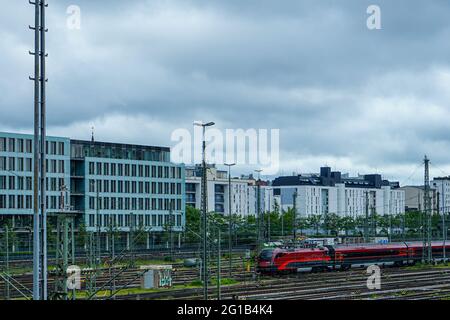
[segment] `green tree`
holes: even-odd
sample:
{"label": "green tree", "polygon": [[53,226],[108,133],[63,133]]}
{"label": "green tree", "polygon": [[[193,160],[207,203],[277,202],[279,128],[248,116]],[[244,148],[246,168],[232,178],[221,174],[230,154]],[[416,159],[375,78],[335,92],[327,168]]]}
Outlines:
{"label": "green tree", "polygon": [[345,216],[341,218],[341,225],[344,231],[345,231],[345,235],[347,236],[351,233],[350,232],[354,233],[356,226],[356,222],[354,218],[350,216]]}
{"label": "green tree", "polygon": [[320,215],[310,215],[308,219],[309,219],[309,224],[314,228],[316,232],[316,233],[314,234],[319,235],[319,230],[322,224],[322,215],[318,214]]}
{"label": "green tree", "polygon": [[340,219],[338,215],[334,213],[327,213],[324,220],[325,229],[332,235],[337,236],[341,228]]}

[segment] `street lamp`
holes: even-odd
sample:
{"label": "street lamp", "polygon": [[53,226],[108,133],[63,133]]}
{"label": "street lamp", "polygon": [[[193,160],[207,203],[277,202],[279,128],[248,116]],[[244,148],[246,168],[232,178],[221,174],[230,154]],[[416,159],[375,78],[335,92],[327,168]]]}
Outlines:
{"label": "street lamp", "polygon": [[202,126],[202,195],[203,231],[203,255],[202,259],[203,273],[204,298],[204,300],[208,300],[208,290],[207,259],[207,220],[206,187],[207,182],[206,175],[206,166],[205,151],[206,147],[205,136],[206,127],[212,126],[216,123],[212,122],[203,123],[201,122],[194,122],[194,126]]}
{"label": "street lamp", "polygon": [[229,217],[229,276],[231,279],[232,273],[232,219],[231,198],[231,167],[237,165],[234,163],[228,164],[226,163],[223,165],[228,166],[228,197]]}

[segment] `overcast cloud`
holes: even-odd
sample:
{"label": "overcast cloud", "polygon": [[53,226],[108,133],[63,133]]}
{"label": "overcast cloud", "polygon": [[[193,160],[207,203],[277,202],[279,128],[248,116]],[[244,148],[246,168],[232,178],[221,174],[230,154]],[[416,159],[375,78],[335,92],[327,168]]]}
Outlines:
{"label": "overcast cloud", "polygon": [[[170,133],[179,127],[191,128],[194,120],[214,120],[219,128],[280,128],[281,173],[315,172],[324,164],[351,174],[378,172],[390,179],[398,179],[404,184],[419,183],[423,175],[419,165],[425,153],[432,159],[432,175],[450,174],[450,8],[448,1],[375,0],[310,0],[204,0],[140,1],[49,0],[48,17],[48,133],[89,140],[91,126],[95,126],[97,140],[171,146]],[[32,132],[33,84],[27,79],[33,70],[33,58],[27,54],[33,47],[33,33],[26,28],[33,23],[33,8],[26,0],[4,1],[0,15],[0,131]],[[371,3],[381,6],[382,30],[368,30],[366,9]],[[81,9],[81,30],[69,30],[66,26],[68,5],[78,5]],[[242,173],[251,168],[239,168]]]}

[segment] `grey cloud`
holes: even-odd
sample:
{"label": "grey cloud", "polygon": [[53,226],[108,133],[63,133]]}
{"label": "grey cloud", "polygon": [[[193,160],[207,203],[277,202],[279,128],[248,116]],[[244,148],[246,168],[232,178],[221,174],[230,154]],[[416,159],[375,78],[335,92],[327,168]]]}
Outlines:
{"label": "grey cloud", "polygon": [[[179,127],[190,127],[194,119],[214,119],[221,128],[280,128],[282,155],[285,173],[299,169],[300,158],[317,159],[316,168],[312,168],[313,160],[303,164],[305,171],[315,171],[323,159],[345,159],[340,169],[354,172],[375,169],[401,179],[426,153],[444,168],[449,162],[449,130],[446,122],[449,117],[449,64],[450,8],[447,1],[377,1],[382,11],[382,31],[369,31],[366,27],[366,9],[373,1],[290,0],[206,1],[201,0],[141,1],[67,1],[49,1],[48,20],[50,32],[48,40],[49,60],[49,129],[86,138],[91,124],[96,124],[99,136],[111,140],[170,145],[170,131]],[[9,115],[0,119],[0,128],[31,130],[32,84],[26,79],[32,70],[32,59],[26,52],[32,48],[32,33],[25,28],[33,22],[33,10],[26,2],[14,1],[5,4],[5,10],[0,13],[0,49],[4,56],[0,63],[0,111]],[[66,6],[78,4],[82,11],[82,30],[70,31],[65,28]],[[145,126],[145,136],[140,138],[133,125],[144,126],[141,119],[148,119],[155,126]],[[115,130],[118,119],[133,130]]]}

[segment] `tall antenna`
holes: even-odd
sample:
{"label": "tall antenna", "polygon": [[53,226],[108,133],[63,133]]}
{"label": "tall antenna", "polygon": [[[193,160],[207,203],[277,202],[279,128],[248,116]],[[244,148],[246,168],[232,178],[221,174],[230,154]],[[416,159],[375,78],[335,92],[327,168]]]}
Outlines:
{"label": "tall antenna", "polygon": [[[33,152],[34,156],[33,171],[33,232],[33,300],[47,300],[47,252],[46,223],[45,186],[45,170],[46,130],[45,126],[46,92],[45,84],[47,80],[46,76],[45,59],[47,55],[45,51],[45,34],[48,30],[45,27],[45,8],[48,6],[44,0],[36,0],[33,2],[29,0],[30,4],[34,5],[35,9],[35,22],[34,27],[29,26],[30,30],[34,30],[35,40],[35,51],[29,53],[34,56],[34,77],[29,77],[34,83],[34,148]],[[39,196],[39,184],[41,188],[41,193]]]}
{"label": "tall antenna", "polygon": [[424,212],[423,216],[424,216],[422,225],[423,231],[423,241],[422,260],[431,263],[432,259],[431,233],[431,216],[432,212],[430,194],[429,168],[429,163],[430,161],[425,154],[424,161],[425,170],[424,175]]}
{"label": "tall antenna", "polygon": [[92,126],[91,129],[91,142],[94,142],[95,141],[94,136],[94,126]]}

